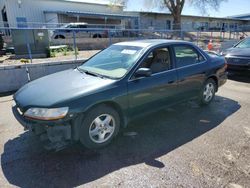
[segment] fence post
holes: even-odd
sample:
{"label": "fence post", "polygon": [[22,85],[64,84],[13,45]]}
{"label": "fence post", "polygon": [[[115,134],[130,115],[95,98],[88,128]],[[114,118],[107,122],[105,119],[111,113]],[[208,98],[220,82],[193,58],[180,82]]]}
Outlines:
{"label": "fence post", "polygon": [[197,47],[199,43],[199,31],[197,29]]}
{"label": "fence post", "polygon": [[[30,30],[25,30],[25,38],[28,52],[29,58],[32,64],[32,54],[29,41],[28,38],[28,31]],[[27,64],[25,61],[25,70],[28,78],[28,82],[32,81],[31,80],[29,70],[27,66]]]}
{"label": "fence post", "polygon": [[184,34],[182,28],[181,31],[181,39],[184,40]]}
{"label": "fence post", "polygon": [[108,30],[109,43],[109,45],[112,45],[112,40],[110,30]]}
{"label": "fence post", "polygon": [[74,48],[75,58],[75,62],[77,59],[77,51],[76,40],[75,31],[73,31],[73,42]]}
{"label": "fence post", "polygon": [[29,58],[32,64],[32,54],[29,41],[28,40],[28,35],[27,31],[29,30],[25,30],[25,36],[27,48],[28,52]]}

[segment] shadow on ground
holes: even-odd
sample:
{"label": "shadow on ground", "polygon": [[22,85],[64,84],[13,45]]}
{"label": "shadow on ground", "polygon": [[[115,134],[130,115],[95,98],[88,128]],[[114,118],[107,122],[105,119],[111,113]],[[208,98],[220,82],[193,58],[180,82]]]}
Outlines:
{"label": "shadow on ground", "polygon": [[43,150],[39,142],[27,132],[12,140],[5,142],[4,151],[1,157],[1,162],[3,173],[10,184],[20,187],[42,187],[50,185],[46,187],[73,187],[85,184],[98,179],[114,171],[136,164],[143,163],[158,168],[163,168],[164,164],[155,159],[162,156],[218,126],[228,117],[238,110],[241,106],[235,101],[221,97],[216,97],[213,103],[208,106],[200,108],[196,104],[191,102],[179,105],[160,111],[136,121],[132,123],[130,127],[125,131],[133,131],[137,132],[137,136],[118,136],[111,145],[101,150],[93,151],[83,149],[79,146],[75,146],[56,153],[50,153]]}

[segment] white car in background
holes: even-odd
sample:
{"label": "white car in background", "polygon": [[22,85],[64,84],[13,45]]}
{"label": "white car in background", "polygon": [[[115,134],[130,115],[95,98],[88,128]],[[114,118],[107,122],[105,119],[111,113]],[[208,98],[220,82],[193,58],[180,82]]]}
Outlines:
{"label": "white car in background", "polygon": [[106,38],[108,35],[108,31],[102,26],[94,25],[83,22],[81,23],[70,23],[63,26],[59,29],[54,30],[53,33],[52,38],[55,39],[66,39],[73,38],[74,36],[74,31],[75,33],[75,37],[78,38]]}

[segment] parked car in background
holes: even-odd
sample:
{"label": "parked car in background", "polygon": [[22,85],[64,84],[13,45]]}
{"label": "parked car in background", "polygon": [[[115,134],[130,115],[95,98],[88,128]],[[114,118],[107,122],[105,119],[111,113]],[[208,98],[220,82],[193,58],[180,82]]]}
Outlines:
{"label": "parked car in background", "polygon": [[94,56],[77,68],[60,72],[38,79],[27,84],[14,94],[15,105],[13,107],[13,112],[16,118],[25,128],[30,130],[41,137],[48,139],[52,148],[59,149],[67,143],[76,142],[80,141],[85,146],[89,148],[99,148],[109,144],[122,128],[125,128],[128,124],[133,119],[168,106],[187,100],[197,98],[200,104],[205,105],[209,104],[213,99],[219,87],[225,83],[227,78],[225,70],[226,69],[225,60],[222,56],[209,55],[193,44],[188,42],[167,40],[143,40],[139,41],[123,42],[112,45]]}
{"label": "parked car in background", "polygon": [[75,32],[75,37],[78,38],[106,38],[108,35],[108,31],[103,28],[101,28],[101,26],[85,23],[84,22],[82,23],[70,23],[63,26],[61,28],[54,31],[53,32],[52,38],[55,39],[64,39],[73,38],[73,32]]}
{"label": "parked car in background", "polygon": [[222,52],[222,55],[225,56],[228,66],[228,70],[231,71],[240,71],[249,72],[250,70],[250,39],[249,37],[242,40],[233,46],[233,47],[226,50]]}

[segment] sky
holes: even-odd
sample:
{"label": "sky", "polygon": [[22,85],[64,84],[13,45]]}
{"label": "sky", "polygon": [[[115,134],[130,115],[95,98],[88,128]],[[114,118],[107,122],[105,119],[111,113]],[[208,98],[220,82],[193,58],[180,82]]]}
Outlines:
{"label": "sky", "polygon": [[[222,2],[219,10],[215,11],[214,9],[210,9],[206,15],[204,16],[219,17],[225,17],[234,15],[245,14],[250,14],[250,0],[227,0],[226,2]],[[167,12],[168,10],[155,7],[149,7],[145,5],[144,0],[128,0],[127,9],[127,10],[134,11],[144,11],[163,12]],[[186,4],[182,13],[182,14],[187,15],[202,15],[202,13],[198,10],[197,9]],[[91,2],[97,2],[104,3],[111,2],[108,0],[78,0],[76,1]]]}
{"label": "sky", "polygon": [[[225,17],[234,15],[245,14],[250,14],[250,0],[229,0],[226,2],[222,2],[218,11],[212,10],[210,9],[208,14],[210,14],[207,16],[218,17]],[[184,7],[183,14],[192,15],[201,15],[201,14],[197,9],[188,7]]]}

